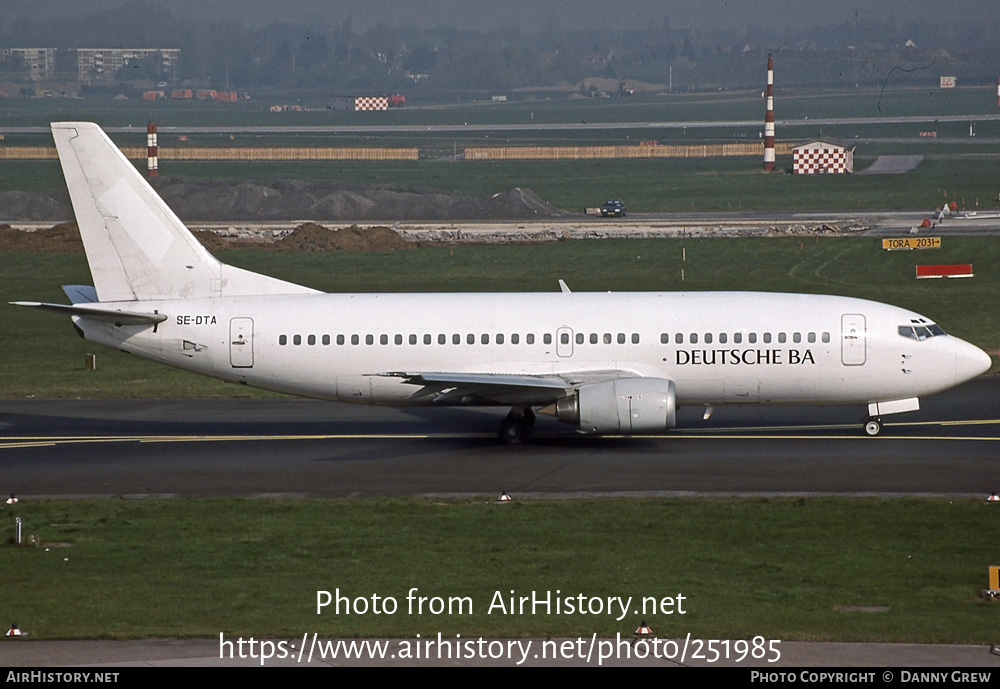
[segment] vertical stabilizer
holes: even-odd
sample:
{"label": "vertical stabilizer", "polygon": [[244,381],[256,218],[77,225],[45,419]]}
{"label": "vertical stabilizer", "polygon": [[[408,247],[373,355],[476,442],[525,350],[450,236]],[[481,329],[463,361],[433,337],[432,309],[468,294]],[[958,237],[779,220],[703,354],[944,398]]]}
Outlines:
{"label": "vertical stabilizer", "polygon": [[52,131],[98,296],[102,302],[270,294],[309,293],[313,290],[222,264],[203,247],[101,129],[94,122],[51,123]]}

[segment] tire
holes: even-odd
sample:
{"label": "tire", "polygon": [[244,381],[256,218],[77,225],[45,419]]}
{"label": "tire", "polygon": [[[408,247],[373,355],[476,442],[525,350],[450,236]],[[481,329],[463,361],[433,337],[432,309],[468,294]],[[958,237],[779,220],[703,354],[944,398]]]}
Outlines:
{"label": "tire", "polygon": [[873,418],[869,418],[865,421],[864,430],[869,437],[877,437],[882,431],[883,425],[880,419]]}

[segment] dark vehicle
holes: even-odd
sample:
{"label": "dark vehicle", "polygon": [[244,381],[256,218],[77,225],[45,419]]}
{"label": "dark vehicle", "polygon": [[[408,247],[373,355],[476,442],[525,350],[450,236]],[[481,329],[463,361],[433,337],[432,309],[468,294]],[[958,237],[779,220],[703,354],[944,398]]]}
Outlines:
{"label": "dark vehicle", "polygon": [[616,217],[624,217],[626,214],[626,208],[624,202],[621,200],[608,200],[600,208],[602,218],[611,216]]}

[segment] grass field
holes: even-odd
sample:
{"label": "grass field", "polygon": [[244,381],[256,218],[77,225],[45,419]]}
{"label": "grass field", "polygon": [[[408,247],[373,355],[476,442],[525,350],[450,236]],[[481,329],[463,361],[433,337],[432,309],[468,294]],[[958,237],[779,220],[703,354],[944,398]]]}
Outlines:
{"label": "grass field", "polygon": [[[517,187],[527,187],[553,205],[577,213],[608,198],[624,198],[630,212],[794,210],[818,209],[860,211],[871,209],[914,209],[928,212],[952,200],[964,207],[983,211],[1000,209],[1000,163],[996,156],[933,156],[906,175],[870,175],[805,176],[761,173],[759,160],[747,158],[705,159],[432,162],[426,161],[371,162],[205,163],[176,162],[161,166],[161,174],[193,179],[240,178],[260,179],[291,178],[308,180],[333,178],[357,183],[433,187],[463,195],[485,197]],[[63,187],[58,162],[6,161],[0,170],[0,190],[45,191]],[[873,162],[874,158],[856,158],[856,166],[860,169]],[[791,159],[778,158],[778,166],[791,168]]]}
{"label": "grass field", "polygon": [[[326,110],[327,101],[321,97],[305,101],[306,111],[271,113],[271,104],[295,102],[288,99],[266,97],[231,104],[196,101],[118,101],[98,96],[81,99],[46,99],[8,98],[0,101],[5,127],[46,126],[50,121],[88,119],[106,126],[143,128],[150,119],[166,126],[293,126],[389,124],[425,125],[430,124],[493,124],[585,122],[599,123],[732,120],[764,120],[763,73],[759,90],[643,94],[625,98],[583,98],[567,93],[511,94],[507,102],[491,102],[489,96],[432,100],[410,93],[406,107],[383,112],[351,112]],[[778,119],[983,114],[996,112],[996,84],[945,89],[888,84],[886,89],[832,90],[781,89],[780,82],[775,89],[775,108]]]}
{"label": "grass field", "polygon": [[[981,541],[995,523],[995,509],[979,500],[790,498],[772,499],[595,499],[515,502],[504,506],[484,498],[468,500],[391,499],[339,500],[87,500],[22,502],[14,511],[41,546],[0,545],[4,574],[0,608],[34,639],[249,636],[260,638],[300,637],[306,632],[329,636],[402,637],[425,636],[556,637],[629,635],[644,617],[660,637],[729,638],[984,644],[996,641],[996,604],[977,599],[996,554]],[[628,615],[512,613],[490,605],[509,598],[514,596],[633,597]],[[393,598],[399,606],[394,614],[352,614],[316,613],[317,589],[337,593],[352,599]],[[467,599],[441,614],[408,614],[407,594],[414,587],[417,596]],[[641,611],[642,599],[680,596],[684,614]]]}
{"label": "grass field", "polygon": [[[382,253],[273,253],[248,250],[219,252],[223,261],[330,292],[554,291],[561,277],[576,291],[755,290],[837,294],[867,298],[907,307],[938,321],[946,330],[995,354],[1000,343],[1000,312],[996,307],[1000,276],[992,267],[1000,263],[1000,243],[993,237],[947,237],[941,249],[931,252],[884,252],[876,238],[779,238],[567,241],[529,246],[486,246],[426,247],[411,251]],[[28,254],[0,253],[0,309],[4,326],[0,342],[0,397],[221,397],[263,394],[151,363],[89,344],[76,337],[67,318],[7,305],[12,300],[66,301],[59,285],[91,283],[83,254]],[[972,263],[977,272],[972,280],[915,280],[914,267],[917,262]],[[98,354],[98,370],[91,373],[82,369],[86,352]]]}
{"label": "grass field", "polygon": [[[797,498],[520,501],[502,506],[485,499],[28,501],[13,509],[40,546],[0,545],[0,608],[34,639],[251,636],[405,636],[443,634],[556,637],[631,634],[640,616],[487,613],[496,596],[525,595],[656,598],[684,595],[685,615],[645,614],[659,636],[941,643],[995,643],[996,605],[976,598],[996,555],[988,544],[995,511],[979,500]],[[432,247],[405,252],[360,254],[287,254],[246,251],[219,252],[225,262],[329,291],[554,291],[561,277],[576,291],[710,289],[766,290],[846,294],[898,304],[933,317],[947,330],[995,353],[1000,340],[996,302],[1000,245],[995,238],[949,238],[933,254],[885,253],[869,238],[571,241],[536,246]],[[997,161],[990,146],[953,149],[916,142],[859,149],[859,162],[883,153],[917,151],[930,157],[906,177],[801,179],[760,173],[757,160],[451,164],[432,162],[384,165],[180,165],[164,173],[196,177],[342,177],[369,183],[422,184],[482,196],[516,186],[529,187],[551,202],[574,211],[610,196],[624,197],[633,211],[781,208],[931,208],[951,199],[996,208]],[[83,254],[0,254],[0,397],[226,397],[261,394],[94,347],[76,337],[67,318],[6,305],[15,298],[65,302],[58,285],[91,282]],[[752,93],[599,101],[443,105],[384,114],[380,122],[601,121],[759,118],[763,103]],[[177,125],[358,122],[360,117],[321,112],[272,116],[260,102],[225,110],[221,104],[166,104],[159,111],[140,104],[11,101],[3,102],[4,124],[42,126],[51,119],[93,119],[107,125],[144,125],[149,118]],[[850,115],[981,112],[992,91],[894,91],[877,103],[877,94],[805,94],[780,100],[779,118]],[[401,606],[396,614],[316,614],[316,591],[337,591],[352,598],[393,597]],[[58,165],[54,162],[0,166],[0,190],[61,188]],[[912,276],[915,262],[971,262],[978,270],[973,280],[917,282]],[[414,586],[422,596],[469,599],[463,614],[407,614],[406,595]],[[98,353],[98,371],[82,370],[86,352]],[[446,155],[454,140],[440,136],[432,143]]]}
{"label": "grass field", "polygon": [[[996,108],[992,86],[954,89],[889,88],[884,91],[788,92],[779,99],[778,119],[863,118],[858,124],[810,124],[778,130],[778,139],[802,141],[822,136],[838,138],[856,148],[856,170],[862,169],[883,154],[926,155],[919,168],[903,176],[843,176],[814,178],[762,173],[759,159],[440,162],[469,145],[628,145],[651,139],[669,143],[757,141],[762,127],[757,124],[716,128],[648,127],[649,122],[762,121],[763,103],[757,91],[654,95],[607,99],[516,99],[500,104],[477,102],[426,103],[383,113],[353,113],[319,110],[283,113],[268,113],[268,103],[252,101],[234,104],[87,100],[7,99],[2,103],[5,126],[44,126],[58,119],[89,119],[105,126],[132,126],[135,133],[113,135],[120,145],[143,146],[147,120],[157,120],[161,126],[332,126],[466,124],[638,124],[635,128],[580,130],[515,130],[484,132],[405,132],[314,134],[197,134],[190,145],[359,146],[420,147],[421,161],[382,163],[189,163],[161,161],[160,174],[191,178],[256,178],[339,179],[369,184],[426,185],[465,195],[488,196],[516,187],[528,187],[559,208],[578,212],[607,198],[624,198],[632,212],[788,209],[933,209],[948,201],[983,210],[1000,208],[999,120],[976,123],[976,137],[970,137],[967,121],[886,125],[864,120],[877,117],[993,114]],[[0,190],[46,191],[64,186],[57,162],[6,161],[0,169]],[[0,145],[45,145],[51,141],[46,134],[8,134]],[[791,169],[791,157],[778,158],[778,169]],[[918,136],[926,129],[935,130],[940,140]],[[161,134],[160,146],[182,145]]]}

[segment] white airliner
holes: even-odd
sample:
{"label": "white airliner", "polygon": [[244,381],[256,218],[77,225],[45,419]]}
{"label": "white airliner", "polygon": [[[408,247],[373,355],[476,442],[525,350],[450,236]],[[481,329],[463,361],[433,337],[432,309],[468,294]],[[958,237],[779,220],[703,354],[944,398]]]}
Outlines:
{"label": "white airliner", "polygon": [[630,435],[661,432],[674,427],[678,405],[704,405],[706,418],[718,404],[867,405],[866,433],[878,435],[883,415],[917,410],[919,397],[945,390],[987,371],[990,356],[914,312],[876,302],[836,296],[740,292],[572,293],[563,283],[561,292],[510,294],[329,294],[223,264],[208,253],[97,125],[88,122],[53,123],[52,130],[95,285],[64,287],[72,305],[16,302],[70,314],[77,330],[88,340],[177,367],[234,382],[303,396],[358,403],[397,405],[499,405],[512,407],[498,430],[504,442],[520,443],[531,430],[536,409],[589,433]]}

